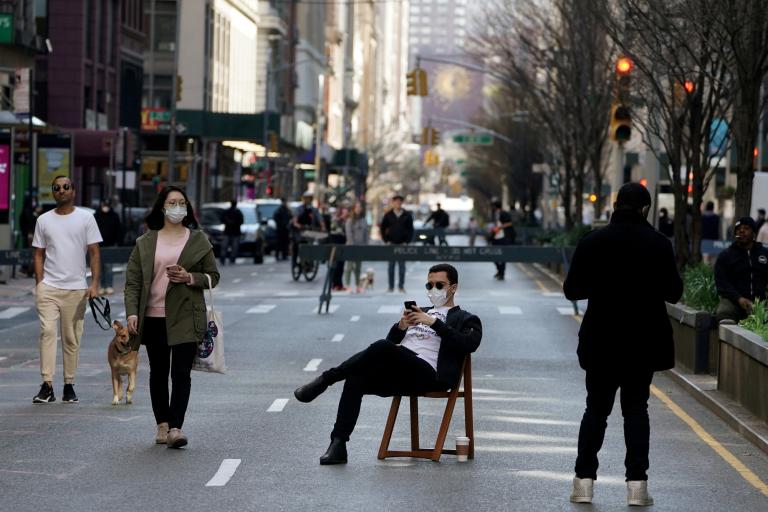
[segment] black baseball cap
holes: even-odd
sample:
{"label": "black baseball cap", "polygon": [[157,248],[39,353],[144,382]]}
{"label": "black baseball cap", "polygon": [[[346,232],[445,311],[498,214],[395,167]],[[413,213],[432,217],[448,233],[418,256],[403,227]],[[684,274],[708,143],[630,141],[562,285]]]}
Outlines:
{"label": "black baseball cap", "polygon": [[650,194],[646,187],[639,183],[634,182],[630,182],[623,185],[618,192],[616,203],[616,208],[627,208],[635,210],[643,209],[643,207],[650,206],[652,202]]}
{"label": "black baseball cap", "polygon": [[404,197],[402,195],[396,194],[398,195],[394,195],[392,199],[395,200],[397,200],[404,201]]}
{"label": "black baseball cap", "polygon": [[745,225],[751,228],[753,232],[757,231],[756,227],[756,223],[752,217],[746,216],[738,219],[735,225],[734,229],[738,229],[740,226]]}

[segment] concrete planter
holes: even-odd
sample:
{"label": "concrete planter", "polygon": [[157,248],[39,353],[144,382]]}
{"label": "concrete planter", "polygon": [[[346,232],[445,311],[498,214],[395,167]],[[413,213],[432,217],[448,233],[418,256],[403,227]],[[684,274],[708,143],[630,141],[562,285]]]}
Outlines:
{"label": "concrete planter", "polygon": [[733,325],[724,325],[719,328],[720,363],[718,377],[718,390],[740,403],[743,407],[763,421],[768,423],[768,401],[766,397],[768,393],[768,344],[759,336],[743,328]]}
{"label": "concrete planter", "polygon": [[671,321],[675,345],[675,354],[676,364],[688,372],[703,374],[717,375],[719,354],[718,339],[714,317],[709,313],[696,310],[680,304],[666,304],[667,311]]}

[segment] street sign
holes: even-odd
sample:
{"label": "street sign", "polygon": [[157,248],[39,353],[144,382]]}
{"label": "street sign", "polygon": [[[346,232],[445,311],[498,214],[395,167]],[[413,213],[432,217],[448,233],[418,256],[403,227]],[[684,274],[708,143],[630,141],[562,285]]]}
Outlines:
{"label": "street sign", "polygon": [[13,15],[12,13],[0,13],[0,44],[11,44],[14,42]]}
{"label": "street sign", "polygon": [[493,134],[460,134],[453,136],[453,142],[459,144],[484,145],[488,146],[493,144]]}

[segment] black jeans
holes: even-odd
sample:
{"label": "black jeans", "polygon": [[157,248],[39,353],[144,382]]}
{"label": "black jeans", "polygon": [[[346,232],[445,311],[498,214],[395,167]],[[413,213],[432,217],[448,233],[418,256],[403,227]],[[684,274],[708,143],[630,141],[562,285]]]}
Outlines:
{"label": "black jeans", "polygon": [[[150,366],[150,394],[153,411],[157,424],[167,422],[170,428],[182,428],[191,390],[191,370],[197,350],[197,343],[182,343],[168,347],[165,318],[145,317],[142,338],[147,350]],[[170,372],[172,383],[172,391],[169,399],[168,378]]]}
{"label": "black jeans", "polygon": [[597,455],[602,446],[607,425],[607,418],[610,414],[615,400],[616,391],[620,388],[620,400],[624,424],[624,434],[626,449],[625,463],[627,480],[647,480],[650,428],[647,408],[653,371],[622,372],[618,370],[588,370],[586,374],[587,404],[581,423],[578,442],[578,453],[575,467],[576,477],[596,479],[599,464]]}
{"label": "black jeans", "polygon": [[435,370],[425,361],[417,356],[413,351],[385,340],[379,340],[364,350],[354,355],[338,366],[323,373],[322,378],[329,385],[345,379],[344,386],[338,409],[336,422],[330,437],[348,441],[358,419],[363,395],[371,394],[383,397],[398,395],[405,396],[432,391],[443,391],[449,387],[437,381]]}
{"label": "black jeans", "polygon": [[289,233],[287,229],[277,229],[277,239],[275,251],[276,258],[279,260],[285,260],[288,258],[289,248]]}

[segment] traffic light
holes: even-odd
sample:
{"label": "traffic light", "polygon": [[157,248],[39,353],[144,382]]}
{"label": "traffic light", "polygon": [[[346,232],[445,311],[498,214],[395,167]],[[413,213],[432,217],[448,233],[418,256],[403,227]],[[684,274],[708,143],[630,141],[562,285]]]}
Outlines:
{"label": "traffic light", "polygon": [[177,75],[176,89],[175,94],[176,92],[176,102],[180,102],[182,99],[183,82],[183,78],[181,75]]}
{"label": "traffic light", "polygon": [[269,131],[268,134],[268,151],[276,154],[279,150],[279,138],[276,132]]}
{"label": "traffic light", "polygon": [[427,74],[425,70],[417,67],[415,70],[411,71],[406,74],[407,90],[407,96],[428,96],[427,79]]}
{"label": "traffic light", "polygon": [[429,126],[422,129],[421,145],[430,146],[437,146],[440,142],[440,135],[439,131]]}
{"label": "traffic light", "polygon": [[623,103],[628,103],[630,98],[631,86],[631,73],[634,66],[633,61],[627,57],[620,57],[617,62],[616,66],[617,84],[617,99]]}
{"label": "traffic light", "polygon": [[609,135],[611,140],[618,142],[625,142],[629,140],[631,136],[631,128],[632,122],[630,109],[626,105],[616,102],[615,101],[611,108],[610,129]]}

